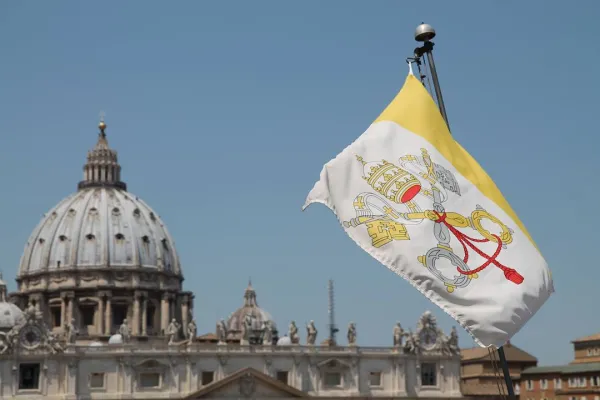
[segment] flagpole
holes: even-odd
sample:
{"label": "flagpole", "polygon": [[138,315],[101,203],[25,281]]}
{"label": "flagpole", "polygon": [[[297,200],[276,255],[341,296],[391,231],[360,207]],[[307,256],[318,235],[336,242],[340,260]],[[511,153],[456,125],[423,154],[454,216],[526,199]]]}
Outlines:
{"label": "flagpole", "polygon": [[[447,124],[449,131],[450,128],[437,72],[432,52],[434,44],[431,40],[436,36],[436,32],[431,25],[423,23],[415,29],[415,40],[424,44],[414,50],[415,57],[418,61],[424,54],[427,58],[427,61],[429,65],[430,73],[433,84],[438,105],[443,118]],[[516,399],[513,385],[503,347],[502,346],[497,349],[500,363],[503,371],[504,380],[507,388],[508,396],[512,399]]]}
{"label": "flagpole", "polygon": [[430,70],[436,97],[440,111],[449,129],[450,129],[442,93],[438,77],[432,52],[433,50],[434,44],[431,40],[436,36],[436,32],[431,25],[423,23],[417,27],[415,31],[415,40],[419,42],[423,42],[423,46],[416,48],[414,52],[416,58],[420,59],[424,55],[426,55]]}

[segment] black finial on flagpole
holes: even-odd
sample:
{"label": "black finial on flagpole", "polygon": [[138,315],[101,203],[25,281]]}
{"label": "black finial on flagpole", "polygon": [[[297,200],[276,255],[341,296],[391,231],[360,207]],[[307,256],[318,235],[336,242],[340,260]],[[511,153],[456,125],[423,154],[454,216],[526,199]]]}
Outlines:
{"label": "black finial on flagpole", "polygon": [[415,58],[419,61],[424,54],[427,58],[427,61],[429,65],[430,73],[433,83],[438,105],[441,113],[449,129],[450,129],[442,93],[438,77],[432,52],[434,44],[431,40],[436,36],[436,32],[431,25],[423,23],[415,29],[415,40],[419,42],[423,42],[423,46],[419,47],[414,50]]}
{"label": "black finial on flagpole", "polygon": [[[432,40],[436,35],[434,28],[428,24],[422,23],[415,29],[415,40],[424,44],[420,47],[417,47],[414,51],[414,58],[406,59],[415,62],[420,66],[421,58],[425,55],[427,59],[439,109],[449,129],[450,129],[444,102],[432,52],[434,45]],[[507,392],[510,399],[516,399],[515,393],[506,358],[503,346],[497,348],[500,363],[503,371],[504,380],[507,388]],[[422,74],[421,79],[425,78]]]}

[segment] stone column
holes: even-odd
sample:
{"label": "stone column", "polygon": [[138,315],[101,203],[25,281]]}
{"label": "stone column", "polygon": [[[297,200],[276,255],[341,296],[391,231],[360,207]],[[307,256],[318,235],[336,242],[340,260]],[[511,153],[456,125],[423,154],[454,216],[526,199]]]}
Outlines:
{"label": "stone column", "polygon": [[142,305],[142,319],[141,317],[142,330],[141,334],[144,336],[147,336],[147,318],[148,298],[146,293],[143,298]]}
{"label": "stone column", "polygon": [[100,295],[98,299],[98,317],[96,320],[96,334],[101,336],[104,332],[104,311],[105,313],[104,306],[104,296]]}
{"label": "stone column", "polygon": [[141,293],[137,291],[134,294],[133,314],[132,327],[132,334],[135,335],[139,335],[140,333],[140,324],[141,316],[140,309]]}
{"label": "stone column", "polygon": [[181,313],[182,311],[182,321],[181,321],[183,333],[185,338],[187,338],[187,328],[189,321],[189,299],[187,295],[182,298]]}
{"label": "stone column", "polygon": [[170,294],[168,293],[163,293],[163,295],[161,301],[161,330],[163,335],[165,334],[169,323],[170,318],[169,313],[169,302]]}
{"label": "stone column", "polygon": [[64,329],[65,324],[67,316],[66,315],[66,297],[65,295],[61,293],[61,329]]}
{"label": "stone column", "polygon": [[113,333],[111,331],[112,329],[112,315],[111,296],[107,294],[106,299],[105,321],[105,335],[109,336]]}
{"label": "stone column", "polygon": [[66,295],[68,301],[67,310],[67,317],[66,321],[70,323],[72,323],[71,322],[73,318],[73,304],[75,299],[74,294],[73,292],[68,292]]}

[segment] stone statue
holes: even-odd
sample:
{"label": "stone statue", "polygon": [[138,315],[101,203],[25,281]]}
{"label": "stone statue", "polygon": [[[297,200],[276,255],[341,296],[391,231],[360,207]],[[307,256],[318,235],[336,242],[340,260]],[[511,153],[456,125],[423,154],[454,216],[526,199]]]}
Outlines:
{"label": "stone statue", "polygon": [[356,344],[356,340],[357,336],[356,327],[354,322],[350,322],[347,333],[348,344],[351,346],[355,346]]}
{"label": "stone statue", "polygon": [[119,328],[118,334],[119,333],[122,337],[123,343],[128,343],[130,340],[130,328],[129,330],[127,319],[123,319],[123,321]]}
{"label": "stone statue", "polygon": [[59,353],[64,351],[64,350],[63,346],[59,343],[58,337],[52,332],[48,332],[46,337],[45,340],[45,344],[48,349],[54,354]]}
{"label": "stone statue", "polygon": [[318,331],[317,330],[314,324],[313,320],[312,319],[308,325],[307,323],[307,344],[310,345],[314,345],[316,341]]}
{"label": "stone statue", "polygon": [[394,347],[400,347],[402,346],[402,342],[404,337],[408,336],[407,332],[406,334],[401,325],[398,321],[394,327],[393,334],[393,343]]}
{"label": "stone statue", "polygon": [[194,319],[192,319],[188,324],[187,328],[187,332],[188,344],[192,344],[197,335],[197,326]]}
{"label": "stone statue", "polygon": [[406,335],[406,342],[404,346],[405,353],[406,352],[412,354],[418,354],[420,351],[419,339],[417,335],[413,334],[411,330],[409,328],[409,332]]}
{"label": "stone statue", "polygon": [[76,340],[76,336],[80,333],[79,332],[75,325],[75,321],[74,317],[71,321],[65,324],[65,337],[67,344],[74,344]]}
{"label": "stone statue", "polygon": [[250,341],[252,333],[252,315],[248,314],[246,314],[244,318],[244,320],[242,324],[241,336],[241,340],[244,342],[240,344],[244,344],[248,345]]}
{"label": "stone statue", "polygon": [[227,340],[227,336],[228,334],[226,324],[223,318],[217,323],[216,330],[216,334],[218,339],[218,343],[221,344],[225,344]]}
{"label": "stone statue", "polygon": [[272,345],[273,343],[273,333],[271,321],[265,321],[263,324],[262,330],[263,336],[263,345]]}
{"label": "stone statue", "polygon": [[8,352],[11,348],[11,344],[8,337],[6,333],[2,332],[0,332],[0,354],[4,354]]}
{"label": "stone statue", "polygon": [[459,340],[458,335],[456,328],[457,327],[452,327],[452,329],[449,337],[444,339],[444,350],[450,354],[455,355],[456,355],[460,354],[460,350],[458,340]]}
{"label": "stone statue", "polygon": [[290,325],[289,326],[289,330],[288,335],[292,344],[298,344],[300,340],[298,333],[298,329],[296,325],[295,321],[291,321]]}
{"label": "stone statue", "polygon": [[177,320],[173,318],[171,322],[167,328],[167,332],[166,332],[169,339],[168,344],[170,345],[175,343],[175,341],[178,337],[179,331],[181,327],[181,326],[177,321]]}

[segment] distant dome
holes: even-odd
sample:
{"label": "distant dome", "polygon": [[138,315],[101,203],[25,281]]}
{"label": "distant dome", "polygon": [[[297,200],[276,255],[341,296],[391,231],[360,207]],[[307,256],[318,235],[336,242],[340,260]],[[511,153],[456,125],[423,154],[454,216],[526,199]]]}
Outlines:
{"label": "distant dome", "polygon": [[256,293],[250,282],[244,293],[244,305],[230,315],[226,323],[228,332],[237,333],[241,332],[243,323],[247,314],[252,317],[252,329],[256,331],[262,330],[264,322],[271,321],[272,329],[276,329],[276,326],[270,314],[258,306],[256,297]]}
{"label": "distant dome", "polygon": [[44,216],[29,238],[22,256],[18,273],[18,279],[45,271],[53,271],[75,269],[105,269],[136,268],[141,267],[167,271],[181,276],[179,260],[174,246],[174,242],[163,222],[151,208],[136,196],[126,191],[127,186],[121,180],[121,168],[117,160],[117,152],[109,148],[105,133],[106,125],[102,123],[97,144],[88,154],[84,170],[84,180],[79,183],[77,192],[64,199]]}
{"label": "distant dome", "polygon": [[5,302],[0,302],[0,329],[5,330],[10,329],[19,324],[24,322],[25,318],[23,312],[15,305],[11,303]]}
{"label": "distant dome", "polygon": [[277,345],[280,346],[288,346],[292,345],[292,343],[291,339],[287,336],[283,336],[277,341]]}
{"label": "distant dome", "polygon": [[123,339],[121,334],[115,334],[111,336],[110,337],[108,341],[108,344],[123,344]]}
{"label": "distant dome", "polygon": [[13,304],[7,301],[7,288],[6,284],[2,279],[2,275],[0,272],[0,330],[9,330],[15,326],[25,322],[25,317],[23,312],[20,308]]}

